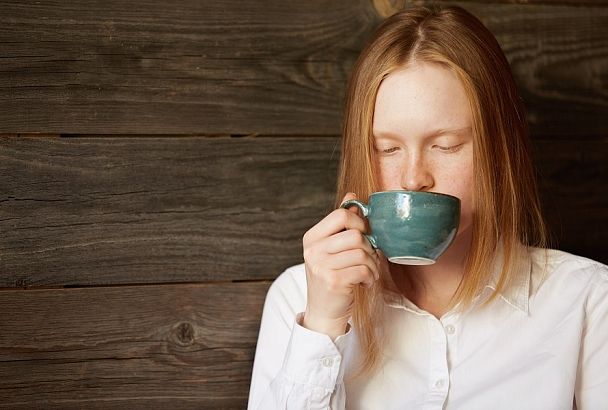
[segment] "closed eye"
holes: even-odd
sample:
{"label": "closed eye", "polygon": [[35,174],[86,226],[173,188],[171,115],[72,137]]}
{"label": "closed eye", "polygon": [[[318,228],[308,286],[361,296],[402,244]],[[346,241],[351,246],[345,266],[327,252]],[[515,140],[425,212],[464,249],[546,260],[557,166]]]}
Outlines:
{"label": "closed eye", "polygon": [[459,144],[450,146],[446,146],[434,145],[433,147],[438,149],[439,151],[449,153],[458,151],[464,144],[463,143]]}
{"label": "closed eye", "polygon": [[384,149],[380,148],[376,148],[377,151],[383,154],[390,154],[399,150],[399,147],[389,147],[391,148],[386,148]]}

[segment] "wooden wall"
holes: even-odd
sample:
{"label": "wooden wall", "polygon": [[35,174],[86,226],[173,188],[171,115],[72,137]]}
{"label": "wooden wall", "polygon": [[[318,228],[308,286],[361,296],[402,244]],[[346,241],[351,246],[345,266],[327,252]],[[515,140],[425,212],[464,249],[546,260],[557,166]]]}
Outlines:
{"label": "wooden wall", "polygon": [[[287,266],[301,262],[301,235],[331,209],[339,151],[338,140],[345,81],[363,42],[382,19],[400,8],[405,0],[319,1],[157,1],[42,1],[0,1],[0,408],[185,408],[244,409],[264,295],[272,280]],[[608,182],[608,0],[458,1],[481,18],[495,34],[507,54],[528,109],[545,208],[559,248],[607,262]]]}

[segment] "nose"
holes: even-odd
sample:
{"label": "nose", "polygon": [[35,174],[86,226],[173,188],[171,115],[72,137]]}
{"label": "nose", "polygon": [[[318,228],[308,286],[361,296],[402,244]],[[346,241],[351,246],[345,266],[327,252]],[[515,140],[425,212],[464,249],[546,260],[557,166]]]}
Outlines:
{"label": "nose", "polygon": [[402,189],[412,191],[425,191],[429,190],[433,187],[434,182],[432,173],[423,157],[417,153],[412,156],[411,154],[402,168],[401,177],[401,183]]}

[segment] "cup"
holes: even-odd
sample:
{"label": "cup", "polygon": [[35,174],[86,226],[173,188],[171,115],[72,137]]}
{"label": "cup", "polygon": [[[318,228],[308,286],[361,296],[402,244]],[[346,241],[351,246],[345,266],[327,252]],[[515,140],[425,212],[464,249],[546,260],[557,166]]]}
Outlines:
{"label": "cup", "polygon": [[381,191],[370,194],[368,204],[355,199],[346,201],[340,206],[343,208],[358,207],[369,222],[370,234],[366,236],[374,249],[380,249],[390,262],[408,265],[427,265],[435,263],[438,258],[452,243],[458,230],[460,215],[460,200],[454,196],[430,192],[412,191]]}

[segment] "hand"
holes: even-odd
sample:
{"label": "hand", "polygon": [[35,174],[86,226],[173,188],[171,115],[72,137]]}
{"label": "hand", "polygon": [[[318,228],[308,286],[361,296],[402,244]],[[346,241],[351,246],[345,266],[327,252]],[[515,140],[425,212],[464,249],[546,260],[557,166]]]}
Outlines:
{"label": "hand", "polygon": [[[302,326],[312,330],[327,334],[333,339],[345,332],[348,320],[351,316],[354,294],[354,288],[360,284],[368,288],[379,278],[379,257],[364,235],[366,227],[364,219],[358,215],[357,207],[348,210],[340,208],[332,212],[307,232],[303,238],[304,259],[307,278],[307,305]],[[356,198],[355,194],[347,194],[342,201]]]}

